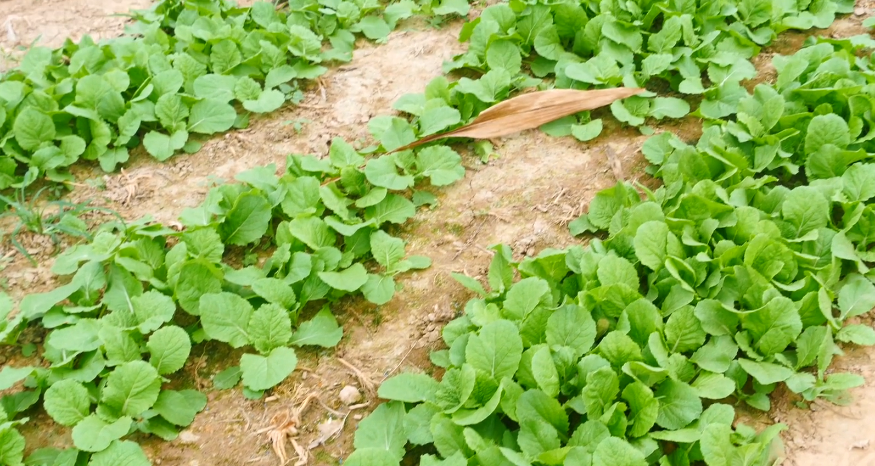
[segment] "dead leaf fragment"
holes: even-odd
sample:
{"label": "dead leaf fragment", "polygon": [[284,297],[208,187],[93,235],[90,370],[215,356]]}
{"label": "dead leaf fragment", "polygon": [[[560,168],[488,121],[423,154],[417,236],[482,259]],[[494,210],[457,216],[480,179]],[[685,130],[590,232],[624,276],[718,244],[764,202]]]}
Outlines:
{"label": "dead leaf fragment", "polygon": [[500,137],[535,128],[568,115],[605,106],[617,100],[625,98],[644,92],[643,88],[615,88],[611,89],[589,90],[556,89],[529,93],[518,96],[495,105],[484,111],[469,124],[451,131],[426,137],[391,152],[409,149],[436,140],[451,137],[468,137],[476,139],[488,139]]}

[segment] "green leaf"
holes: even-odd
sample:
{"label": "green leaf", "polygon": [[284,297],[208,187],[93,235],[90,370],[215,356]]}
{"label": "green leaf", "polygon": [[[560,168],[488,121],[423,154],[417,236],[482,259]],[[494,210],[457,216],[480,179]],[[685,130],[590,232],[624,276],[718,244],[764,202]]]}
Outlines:
{"label": "green leaf", "polygon": [[153,405],[159,394],[161,383],[158,371],[152,366],[144,361],[132,361],[119,366],[109,374],[106,380],[106,385],[102,392],[102,402],[120,414],[135,417],[139,416]]}
{"label": "green leaf", "polygon": [[592,466],[645,466],[648,464],[643,453],[624,440],[616,437],[609,437],[598,444],[592,456]]}
{"label": "green leaf", "polygon": [[411,176],[398,174],[394,155],[386,155],[369,160],[365,168],[364,172],[369,182],[376,186],[382,187],[393,190],[404,190],[414,185],[414,178]]}
{"label": "green leaf", "polygon": [[541,304],[549,298],[551,292],[549,284],[545,280],[534,277],[529,277],[519,281],[511,286],[506,295],[503,312],[511,317],[515,319],[521,320],[530,314],[537,306]]}
{"label": "green leaf", "polygon": [[138,444],[131,441],[125,441],[113,440],[106,449],[94,454],[89,461],[88,466],[150,466],[151,462]]}
{"label": "green leaf", "polygon": [[52,141],[56,136],[55,126],[51,118],[33,107],[26,107],[16,117],[12,128],[12,132],[17,142],[23,149],[31,151],[36,149],[44,142]]}
{"label": "green leaf", "polygon": [[731,442],[730,437],[732,434],[732,427],[728,425],[719,423],[706,425],[701,434],[700,445],[703,455],[707,455],[709,459],[707,463],[710,466],[730,466],[737,463],[737,454],[734,447]]}
{"label": "green leaf", "polygon": [[389,26],[384,19],[376,16],[366,16],[360,20],[357,26],[368,39],[380,41],[386,38],[391,31]]}
{"label": "green leaf", "polygon": [[702,371],[693,383],[692,386],[696,391],[699,397],[707,399],[712,399],[717,400],[726,398],[735,392],[736,386],[733,380],[721,374],[718,374]]}
{"label": "green leaf", "polygon": [[590,372],[585,375],[586,382],[581,395],[587,413],[590,418],[600,418],[605,412],[613,403],[619,393],[619,381],[615,372],[610,367],[602,367],[592,372]]}
{"label": "green leaf", "polygon": [[153,156],[160,161],[165,161],[175,154],[175,152],[183,148],[189,136],[187,132],[183,130],[179,130],[169,136],[155,131],[151,131],[145,135],[143,142],[144,146],[149,154]]}
{"label": "green leaf", "polygon": [[35,367],[28,366],[17,368],[9,365],[5,365],[0,372],[0,390],[6,390],[14,386],[15,384],[31,375],[34,371]]}
{"label": "green leaf", "polygon": [[817,189],[809,186],[803,186],[792,189],[785,197],[781,209],[785,220],[795,228],[794,235],[801,238],[812,231],[826,227],[829,214],[829,203]]}
{"label": "green leaf", "polygon": [[875,307],[875,287],[869,279],[857,274],[851,274],[847,279],[844,285],[839,291],[838,304],[841,314],[840,319],[861,315],[870,311]]}
{"label": "green leaf", "polygon": [[379,138],[382,146],[388,151],[392,151],[411,143],[417,139],[413,129],[408,122],[400,118],[392,117],[389,126]]}
{"label": "green leaf", "polygon": [[368,207],[365,211],[365,218],[368,220],[374,220],[375,225],[380,225],[386,222],[400,224],[405,222],[416,214],[416,210],[412,202],[404,197],[389,193],[384,199],[374,206]]}
{"label": "green leaf", "polygon": [[131,301],[134,312],[138,322],[138,329],[143,335],[153,332],[172,319],[176,310],[176,306],[171,298],[155,290],[150,290],[145,292],[141,295],[132,297]]}
{"label": "green leaf", "polygon": [[287,345],[292,335],[292,324],[288,312],[283,308],[278,305],[269,303],[261,306],[253,312],[248,325],[248,331],[252,344],[260,353],[264,354],[268,353],[275,348]]}
{"label": "green leaf", "polygon": [[419,136],[422,137],[437,133],[461,122],[461,115],[455,108],[444,106],[426,109],[420,116],[419,123]]}
{"label": "green leaf", "polygon": [[510,40],[495,40],[489,44],[486,54],[486,62],[490,69],[504,69],[509,75],[517,75],[520,71],[522,62],[519,47]]}
{"label": "green leaf", "polygon": [[271,69],[266,76],[264,85],[265,89],[270,89],[279,85],[289,82],[297,76],[295,69],[287,65],[283,65]]}
{"label": "green leaf", "polygon": [[806,134],[804,144],[804,149],[806,154],[812,154],[825,145],[830,144],[834,145],[840,148],[846,148],[850,142],[850,134],[847,122],[841,117],[835,114],[832,113],[824,115],[816,115],[809,123]]}
{"label": "green leaf", "polygon": [[794,374],[793,370],[777,364],[765,362],[758,362],[747,359],[739,358],[738,362],[744,371],[751,375],[755,380],[761,384],[766,385],[772,384],[784,381],[790,378]]}
{"label": "green leaf", "polygon": [[259,240],[265,233],[271,220],[271,205],[263,195],[253,192],[242,194],[236,201],[226,217],[219,230],[226,244],[245,245]]}
{"label": "green leaf", "polygon": [[461,164],[461,158],[458,153],[446,146],[432,146],[422,149],[417,155],[417,166],[421,175],[429,177],[432,185],[437,186],[445,186],[453,183],[463,178],[465,173],[465,169]]}
{"label": "green leaf", "polygon": [[133,421],[131,417],[126,416],[122,417],[110,424],[105,422],[95,414],[91,414],[72,428],[72,437],[74,445],[79,449],[88,452],[99,452],[107,449],[113,441],[117,440],[128,433],[131,427]]}
{"label": "green leaf", "polygon": [[628,401],[631,412],[629,420],[631,427],[629,430],[629,436],[635,438],[644,436],[651,430],[657,420],[659,409],[659,402],[654,396],[652,391],[644,384],[637,381],[626,386],[622,393],[622,398]]}
{"label": "green leaf", "polygon": [[102,326],[99,332],[99,337],[103,343],[104,351],[108,360],[107,364],[112,366],[127,362],[141,359],[141,354],[140,345],[135,341],[130,332],[107,324]]}
{"label": "green leaf", "polygon": [[394,466],[398,464],[400,460],[393,452],[380,448],[356,448],[343,462],[348,466]]}
{"label": "green leaf", "polygon": [[373,274],[368,274],[368,279],[361,289],[362,293],[367,300],[374,304],[381,305],[388,303],[394,295],[396,285],[393,277],[385,275]]}
{"label": "green leaf", "polygon": [[582,142],[585,142],[594,139],[600,135],[603,129],[603,119],[596,119],[582,125],[577,125],[575,124],[571,125],[571,134],[577,139]]}
{"label": "green leaf", "polygon": [[624,284],[633,289],[637,289],[639,284],[638,274],[633,265],[626,259],[612,254],[604,257],[599,263],[597,274],[598,279],[602,286],[608,286],[616,284]]}
{"label": "green leaf", "polygon": [[163,390],[160,394],[153,408],[156,412],[169,422],[175,425],[184,427],[190,425],[193,421],[196,414],[204,409],[207,403],[207,396],[195,390],[185,390],[181,391],[167,390]]}
{"label": "green leaf", "polygon": [[411,403],[430,401],[434,399],[436,393],[439,388],[439,383],[430,376],[425,374],[409,373],[403,373],[388,379],[381,384],[378,391],[380,398],[391,400],[396,400]]}
{"label": "green leaf", "polygon": [[517,371],[522,356],[523,344],[516,325],[506,320],[497,320],[486,325],[476,334],[472,334],[468,340],[465,352],[466,361],[477,370],[499,382],[503,377],[512,377]]}
{"label": "green leaf", "polygon": [[656,97],[654,100],[650,110],[650,116],[660,120],[666,117],[673,118],[681,118],[687,115],[690,111],[690,106],[686,101],[678,98],[670,97]]}
{"label": "green leaf", "polygon": [[0,431],[0,463],[15,466],[20,465],[24,454],[25,444],[25,439],[16,429],[8,428]]}
{"label": "green leaf", "polygon": [[98,334],[100,328],[100,324],[97,320],[91,319],[83,319],[70,326],[54,330],[48,337],[47,342],[54,348],[61,350],[80,352],[92,351],[100,347],[101,343]]}
{"label": "green leaf", "polygon": [[233,76],[229,76],[214,74],[206,74],[194,80],[193,85],[195,96],[205,99],[211,99],[220,102],[229,102],[235,98],[234,89],[237,81]]}
{"label": "green leaf", "polygon": [[297,298],[295,294],[294,289],[282,280],[275,278],[260,278],[251,283],[252,290],[270,303],[278,305],[284,309],[292,309],[296,306]]}
{"label": "green leaf", "polygon": [[169,132],[173,132],[185,128],[180,126],[185,119],[189,116],[189,108],[183,102],[181,96],[174,94],[167,94],[159,98],[155,105],[155,114],[162,126]]}
{"label": "green leaf", "polygon": [[285,101],[285,96],[279,90],[269,89],[261,92],[257,99],[253,100],[244,100],[242,104],[246,110],[257,113],[267,113],[272,112],[280,108]]}
{"label": "green leaf", "polygon": [[181,268],[179,274],[179,278],[175,290],[175,294],[180,306],[190,314],[195,315],[200,315],[200,300],[202,296],[206,294],[219,292],[222,288],[222,282],[211,265],[201,260],[193,260],[185,263]]}
{"label": "green leaf", "polygon": [[87,417],[90,412],[91,400],[87,390],[81,383],[68,379],[57,382],[47,389],[44,395],[44,400],[43,407],[56,423],[66,426],[73,426]]}
{"label": "green leaf", "polygon": [[742,323],[743,327],[749,330],[755,347],[763,354],[775,354],[781,352],[798,337],[802,330],[802,323],[795,304],[789,298],[777,297],[771,299],[763,308],[743,316]]}
{"label": "green leaf", "polygon": [[204,99],[194,104],[191,109],[189,117],[188,131],[191,132],[205,134],[212,134],[226,131],[232,127],[237,118],[237,114],[233,107],[226,102],[214,99]]}
{"label": "green leaf", "polygon": [[836,339],[843,342],[851,343],[863,346],[870,346],[875,345],[875,330],[868,326],[861,324],[853,324],[843,327],[836,335]]}
{"label": "green leaf", "polygon": [[665,336],[669,351],[673,353],[681,353],[697,349],[705,342],[706,334],[694,312],[694,308],[686,306],[673,313],[669,317],[665,325]]}
{"label": "green leaf", "polygon": [[225,292],[220,293],[211,293],[203,295],[200,300],[200,307],[202,311],[201,320],[205,334],[211,339],[217,340],[228,343],[235,349],[250,343],[250,337],[248,331],[248,326],[254,311],[250,303],[236,294]]}
{"label": "green leaf", "polygon": [[581,357],[591,349],[595,341],[597,331],[595,322],[590,314],[580,306],[564,306],[551,314],[547,321],[546,332],[546,341],[551,346],[563,346],[573,348],[577,357]]}
{"label": "green leaf", "polygon": [[362,263],[355,263],[347,269],[337,272],[318,272],[318,277],[327,284],[333,288],[344,291],[353,292],[361,288],[368,281],[367,272]]}
{"label": "green leaf", "polygon": [[555,397],[559,395],[560,383],[559,375],[549,347],[544,346],[535,352],[532,358],[532,374],[540,389],[551,397]]}
{"label": "green leaf", "polygon": [[245,77],[236,81],[234,89],[235,96],[239,101],[253,100],[257,99],[262,93],[262,88],[255,80],[249,77]]}
{"label": "green leaf", "polygon": [[239,383],[242,374],[240,368],[235,366],[226,369],[217,374],[216,375],[213,380],[213,387],[218,390],[226,390],[234,387]]}
{"label": "green leaf", "polygon": [[432,10],[437,15],[442,15],[442,16],[454,14],[464,17],[467,15],[470,9],[470,4],[464,0],[441,0],[439,5]]}
{"label": "green leaf", "polygon": [[659,402],[659,411],[656,423],[661,427],[672,430],[680,429],[688,425],[702,414],[703,409],[701,400],[695,390],[687,384],[673,379],[667,379],[660,385],[655,394]]}
{"label": "green leaf", "polygon": [[738,347],[731,336],[725,335],[713,337],[693,354],[690,361],[696,364],[700,367],[711,372],[721,373],[726,372],[737,355]]}
{"label": "green leaf", "polygon": [[355,435],[354,445],[357,450],[369,448],[378,449],[389,452],[396,460],[396,464],[403,457],[404,447],[407,442],[407,437],[404,427],[405,410],[401,402],[394,401],[381,405],[370,415],[360,423]]}
{"label": "green leaf", "polygon": [[341,138],[335,137],[332,141],[329,151],[329,159],[334,166],[339,168],[348,167],[358,167],[366,160],[356,151],[354,147]]}
{"label": "green leaf", "polygon": [[290,345],[302,346],[305,345],[315,345],[328,348],[336,346],[342,337],[342,327],[339,326],[334,316],[329,309],[325,307],[317,313],[314,317],[300,325],[291,338]]}
{"label": "green leaf", "polygon": [[381,230],[378,230],[370,234],[371,251],[374,258],[379,264],[388,269],[392,267],[403,259],[406,254],[404,241],[399,238],[393,237]]}
{"label": "green leaf", "polygon": [[306,218],[295,218],[289,224],[289,232],[296,238],[312,249],[317,250],[323,247],[329,246],[330,247],[335,246],[337,239],[336,235],[322,219],[314,217],[308,217]]}
{"label": "green leaf", "polygon": [[252,390],[266,390],[277,385],[287,378],[294,370],[297,364],[297,358],[293,349],[286,347],[280,347],[272,350],[268,356],[249,354],[242,354],[240,366],[244,385]]}
{"label": "green leaf", "polygon": [[171,325],[163,327],[153,333],[147,342],[147,347],[151,355],[150,364],[155,367],[159,374],[164,375],[170,374],[177,371],[183,367],[190,353],[191,347],[191,342],[187,333],[180,327]]}

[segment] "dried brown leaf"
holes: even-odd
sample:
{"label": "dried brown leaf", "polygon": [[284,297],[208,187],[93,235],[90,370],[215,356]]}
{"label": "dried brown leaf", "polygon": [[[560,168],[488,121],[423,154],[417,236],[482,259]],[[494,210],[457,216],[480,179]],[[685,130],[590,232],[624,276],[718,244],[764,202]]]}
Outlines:
{"label": "dried brown leaf", "polygon": [[495,105],[484,111],[469,124],[451,131],[429,136],[397,149],[391,152],[406,150],[436,140],[451,137],[467,137],[477,139],[487,139],[499,137],[535,128],[568,115],[605,106],[617,100],[629,97],[645,91],[641,88],[613,88],[615,89],[587,90],[555,89],[524,94]]}

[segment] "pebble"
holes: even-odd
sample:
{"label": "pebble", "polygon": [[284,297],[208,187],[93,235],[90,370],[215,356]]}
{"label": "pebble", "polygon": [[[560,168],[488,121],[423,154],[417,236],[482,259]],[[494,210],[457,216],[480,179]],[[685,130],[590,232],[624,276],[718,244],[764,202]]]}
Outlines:
{"label": "pebble", "polygon": [[179,433],[178,439],[182,444],[191,444],[195,443],[199,441],[200,437],[190,431],[187,430]]}
{"label": "pebble", "polygon": [[865,15],[866,11],[866,9],[862,7],[858,7],[854,9],[854,15],[858,16],[862,16]]}
{"label": "pebble", "polygon": [[347,385],[340,390],[339,396],[340,400],[347,406],[352,405],[358,402],[362,399],[362,395],[357,388],[353,386]]}

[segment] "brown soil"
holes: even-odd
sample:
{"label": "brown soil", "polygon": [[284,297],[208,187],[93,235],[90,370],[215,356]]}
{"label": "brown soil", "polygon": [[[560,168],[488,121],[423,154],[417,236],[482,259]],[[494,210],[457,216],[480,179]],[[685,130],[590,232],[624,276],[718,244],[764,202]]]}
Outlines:
{"label": "brown soil", "polygon": [[[530,131],[502,140],[496,150],[500,157],[484,164],[471,155],[465,156],[466,178],[447,189],[435,190],[440,204],[420,211],[412,223],[396,233],[408,240],[411,253],[429,255],[435,264],[429,269],[402,277],[403,290],[385,307],[351,300],[333,308],[344,328],[344,338],[336,350],[299,351],[299,370],[262,400],[247,401],[239,389],[209,392],[213,375],[239,359],[240,352],[216,344],[198,345],[176,386],[208,390],[209,403],[190,428],[172,442],[151,438],[138,438],[156,465],[279,465],[271,445],[271,434],[282,434],[282,424],[310,393],[318,397],[308,405],[293,441],[311,454],[310,465],[336,464],[350,454],[356,423],[379,402],[342,360],[357,368],[374,385],[401,370],[432,372],[427,353],[440,346],[440,328],[460,312],[470,295],[448,276],[453,270],[482,275],[490,259],[489,245],[509,243],[517,254],[533,255],[548,247],[561,248],[579,241],[569,235],[565,224],[579,215],[595,193],[620,179],[648,181],[639,149],[646,137],[631,129],[609,124],[603,136],[587,144]],[[304,104],[252,121],[250,128],[214,138],[197,154],[177,156],[163,165],[138,152],[122,173],[104,174],[99,168],[83,166],[74,171],[82,186],[70,195],[75,200],[92,199],[132,219],[148,214],[163,222],[173,222],[183,208],[198,205],[214,177],[230,181],[238,171],[271,163],[282,169],[287,153],[326,154],[331,137],[364,142],[368,137],[365,123],[374,115],[392,113],[391,104],[404,93],[419,92],[440,72],[442,62],[464,48],[456,40],[461,22],[437,30],[417,24],[392,34],[388,43],[379,47],[362,43],[352,62],[328,73],[308,94]],[[760,422],[782,421],[791,427],[784,435],[789,466],[823,465],[825,459],[837,466],[875,464],[875,401],[875,349],[850,351],[836,366],[866,376],[868,385],[853,391],[854,401],[847,408],[817,403],[809,410],[797,409],[787,398],[774,399],[774,412],[754,417]],[[20,44],[41,36],[47,45],[59,45],[66,36],[77,38],[86,33],[103,38],[119,34],[124,20],[110,14],[147,6],[148,0],[11,0],[0,2],[0,22],[9,19]],[[41,265],[35,269],[1,243],[0,277],[15,296],[51,285],[49,247],[36,240],[27,240]],[[69,430],[54,424],[43,412],[34,410],[24,430],[29,451],[38,447],[70,445]],[[368,406],[349,412],[338,394],[346,384],[360,389]],[[692,141],[698,136],[699,121],[688,120],[660,126]],[[828,33],[843,36],[860,33],[861,15],[841,19]],[[791,35],[764,53],[790,53],[801,45],[803,35]],[[0,354],[9,364],[20,365],[22,360],[8,349]],[[8,52],[16,45],[7,36],[0,43]],[[39,332],[30,331],[25,338],[39,344]],[[290,458],[297,458],[291,442],[284,442]],[[767,58],[756,61],[768,78]],[[86,179],[103,188],[89,188]]]}

